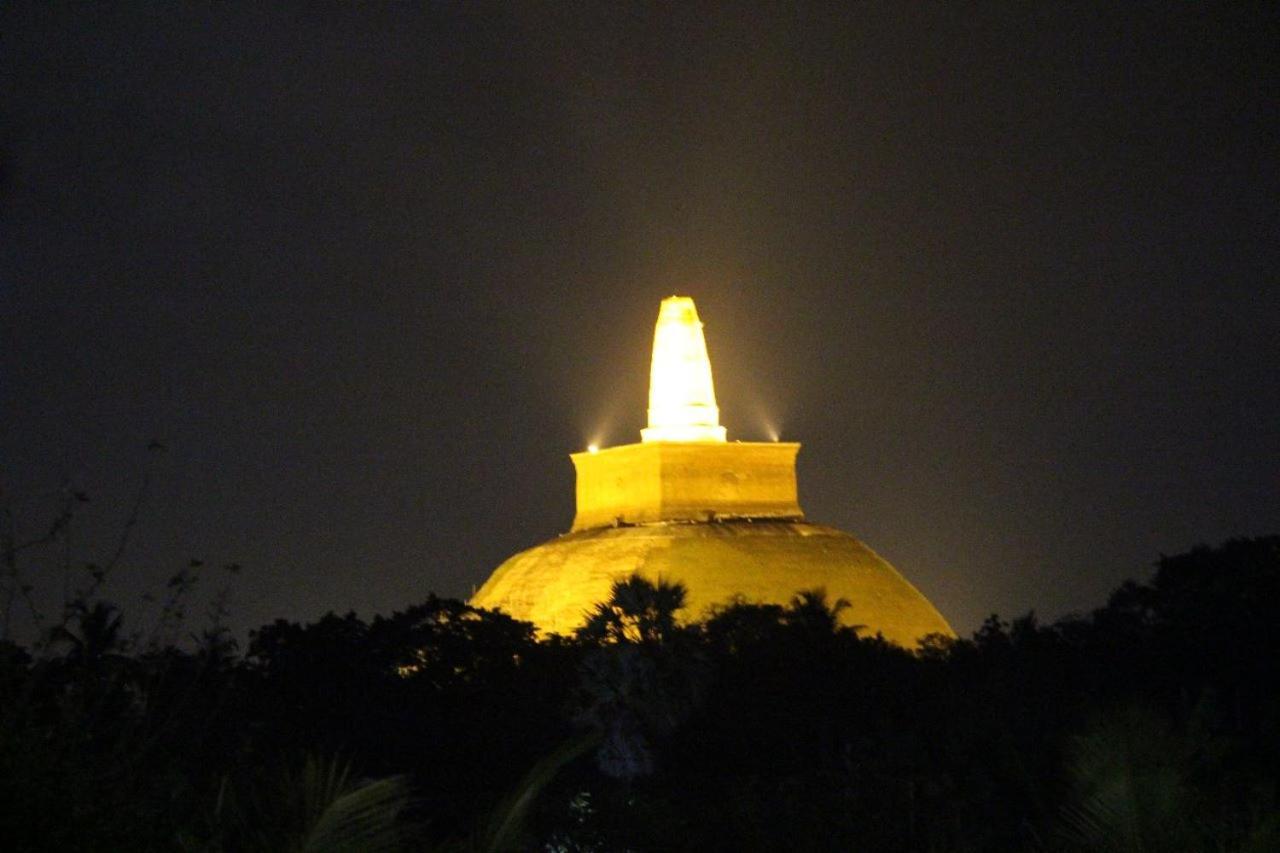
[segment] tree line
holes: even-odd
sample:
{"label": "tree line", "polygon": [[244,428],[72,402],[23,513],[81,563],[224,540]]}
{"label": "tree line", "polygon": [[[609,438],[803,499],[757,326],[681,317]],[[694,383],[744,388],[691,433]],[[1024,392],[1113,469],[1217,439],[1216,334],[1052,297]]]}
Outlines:
{"label": "tree line", "polygon": [[801,589],[786,606],[729,600],[698,621],[688,619],[680,584],[636,575],[619,581],[573,637],[538,638],[531,624],[437,596],[386,616],[327,615],[307,624],[278,620],[253,632],[242,650],[217,623],[188,644],[129,637],[124,614],[106,601],[80,598],[35,647],[0,640],[0,837],[10,850],[853,850],[886,851],[1280,850],[1280,618],[1280,537],[1235,540],[1160,560],[1151,579],[1125,583],[1093,613],[1042,625],[1032,613],[1008,622],[993,616],[969,639],[931,637],[909,652],[839,621],[846,602]]}

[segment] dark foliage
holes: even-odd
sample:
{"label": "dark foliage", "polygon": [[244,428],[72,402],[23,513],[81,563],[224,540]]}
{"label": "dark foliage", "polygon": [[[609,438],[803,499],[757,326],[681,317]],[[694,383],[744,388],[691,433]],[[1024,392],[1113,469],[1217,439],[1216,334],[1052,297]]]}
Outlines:
{"label": "dark foliage", "polygon": [[255,632],[242,658],[215,629],[193,649],[134,650],[122,637],[122,614],[103,602],[83,602],[40,654],[0,642],[0,838],[14,850],[343,849],[335,839],[365,838],[414,848],[600,850],[1265,850],[1280,838],[1280,705],[1275,688],[1280,653],[1280,537],[1236,541],[1161,560],[1150,583],[1127,583],[1091,615],[1041,626],[1031,614],[1008,623],[994,616],[970,639],[932,638],[911,653],[839,624],[841,605],[818,590],[800,591],[788,606],[728,602],[700,624],[680,623],[683,589],[633,578],[619,584],[579,637],[538,640],[526,623],[436,597],[388,617],[326,616],[308,625],[278,621]]}

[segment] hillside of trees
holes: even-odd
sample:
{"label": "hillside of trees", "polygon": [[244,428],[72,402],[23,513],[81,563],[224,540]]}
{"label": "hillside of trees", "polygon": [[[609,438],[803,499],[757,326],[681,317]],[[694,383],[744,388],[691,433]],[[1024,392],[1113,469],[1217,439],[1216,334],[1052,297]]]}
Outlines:
{"label": "hillside of trees", "polygon": [[931,638],[914,654],[838,624],[841,603],[816,590],[798,590],[788,607],[728,601],[704,622],[686,621],[680,585],[634,578],[618,583],[578,635],[538,641],[530,624],[436,597],[370,621],[331,613],[307,625],[280,620],[257,629],[242,649],[215,623],[190,643],[128,635],[128,616],[95,595],[80,596],[34,646],[0,641],[0,837],[6,850],[453,850],[1264,851],[1280,847],[1280,538],[1267,536],[1163,558],[1149,580],[1125,583],[1094,613],[1043,625],[1031,614],[1007,622],[993,615],[970,639]]}

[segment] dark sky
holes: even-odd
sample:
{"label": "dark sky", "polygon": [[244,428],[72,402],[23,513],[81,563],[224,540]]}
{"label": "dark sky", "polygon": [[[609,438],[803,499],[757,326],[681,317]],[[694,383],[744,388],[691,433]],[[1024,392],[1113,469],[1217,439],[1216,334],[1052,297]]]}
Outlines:
{"label": "dark sky", "polygon": [[[733,437],[801,440],[800,498],[810,518],[852,531],[902,570],[965,633],[990,612],[1055,616],[1100,605],[1114,584],[1200,542],[1280,532],[1280,350],[1277,7],[892,4],[749,8],[742,4],[348,4],[330,8],[126,3],[114,8],[5,3],[0,16],[0,482],[23,527],[37,530],[64,476],[89,494],[65,554],[101,560],[122,525],[130,496],[150,471],[147,504],[109,594],[129,605],[191,557],[244,564],[230,604],[238,626],[336,611],[389,612],[436,593],[463,597],[508,555],[568,529],[574,497],[570,450],[637,440],[644,417],[648,352],[659,299],[674,292],[694,296],[706,325],[723,419]],[[52,590],[58,549],[28,567]]]}

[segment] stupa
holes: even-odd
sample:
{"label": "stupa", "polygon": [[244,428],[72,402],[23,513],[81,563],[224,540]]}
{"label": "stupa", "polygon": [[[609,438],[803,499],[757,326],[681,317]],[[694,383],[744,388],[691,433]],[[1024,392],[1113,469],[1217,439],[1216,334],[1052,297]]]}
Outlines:
{"label": "stupa", "polygon": [[613,582],[637,571],[646,578],[680,581],[688,588],[686,619],[703,617],[711,606],[725,604],[736,597],[749,602],[785,604],[800,590],[824,588],[831,602],[843,597],[851,604],[839,614],[843,622],[911,649],[927,634],[955,635],[934,606],[887,562],[851,534],[807,521],[798,501],[795,461],[801,445],[791,442],[729,442],[719,417],[703,326],[691,297],[673,296],[662,301],[655,330],[649,389],[648,426],[641,430],[641,442],[569,454],[576,470],[576,513],[570,532],[507,559],[472,597],[472,605],[497,609],[535,624],[540,632],[568,634],[581,625],[594,604],[608,599]]}

